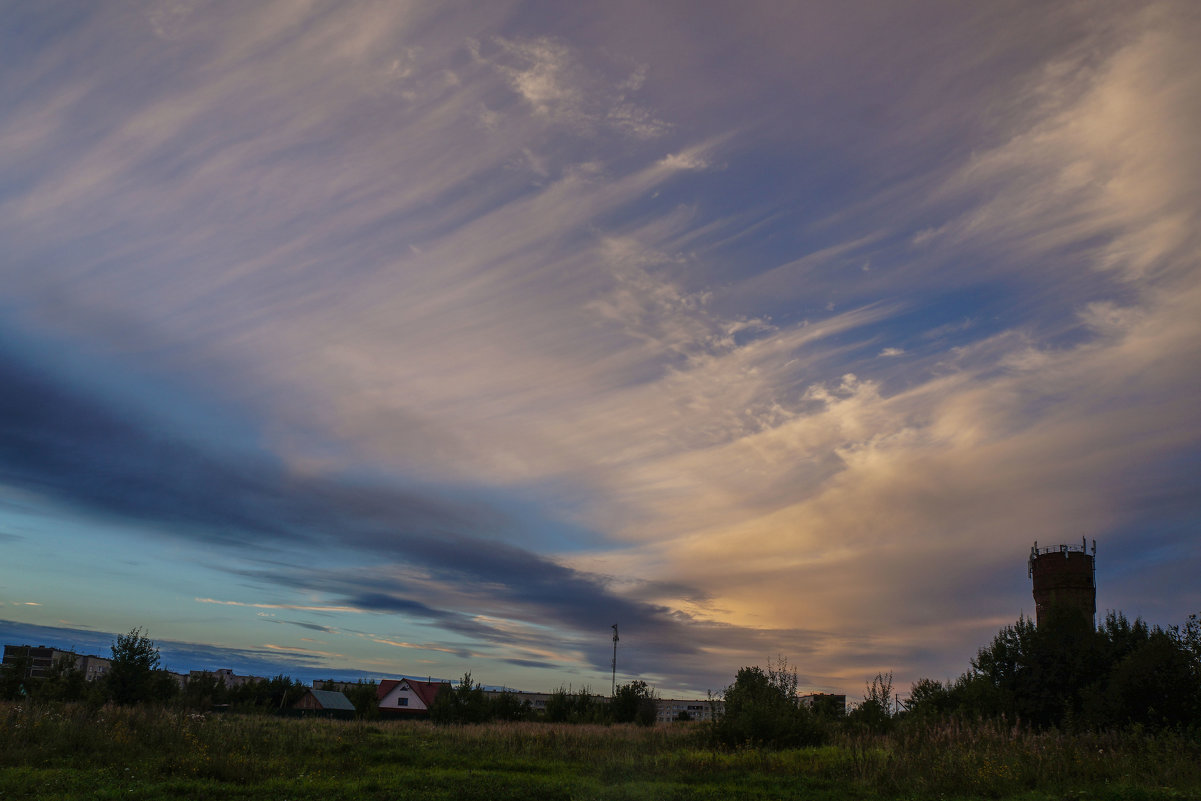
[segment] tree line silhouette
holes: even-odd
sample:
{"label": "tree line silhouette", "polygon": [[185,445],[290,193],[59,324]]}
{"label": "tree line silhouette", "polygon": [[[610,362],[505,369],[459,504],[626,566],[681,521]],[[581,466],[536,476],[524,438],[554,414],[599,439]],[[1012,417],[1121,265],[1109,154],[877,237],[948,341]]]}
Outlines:
{"label": "tree line silhouette", "polygon": [[[715,741],[727,745],[801,746],[825,742],[834,726],[883,733],[898,725],[920,725],[950,719],[999,720],[1030,729],[1101,730],[1129,729],[1201,731],[1201,620],[1194,613],[1183,625],[1164,628],[1111,611],[1099,626],[1072,610],[1052,610],[1039,626],[1025,617],[1001,629],[989,644],[979,650],[966,671],[954,680],[919,679],[910,689],[908,700],[896,710],[891,674],[879,674],[865,686],[864,700],[847,711],[833,706],[810,708],[799,703],[797,673],[784,659],[739,669],[732,684],[711,699],[723,701],[710,727]],[[0,697],[99,704],[171,704],[197,709],[220,707],[250,711],[288,710],[308,689],[302,683],[282,675],[229,687],[215,674],[195,674],[181,685],[173,674],[161,669],[158,648],[137,628],[113,642],[110,672],[90,683],[69,659],[55,664],[47,677],[31,679],[20,658],[0,671]],[[513,693],[486,693],[468,672],[459,683],[439,694],[429,712],[433,722],[445,724],[481,723],[490,720],[654,724],[657,694],[644,680],[620,685],[612,699],[562,686],[550,695],[542,711]],[[361,717],[379,717],[374,681],[341,686]]]}

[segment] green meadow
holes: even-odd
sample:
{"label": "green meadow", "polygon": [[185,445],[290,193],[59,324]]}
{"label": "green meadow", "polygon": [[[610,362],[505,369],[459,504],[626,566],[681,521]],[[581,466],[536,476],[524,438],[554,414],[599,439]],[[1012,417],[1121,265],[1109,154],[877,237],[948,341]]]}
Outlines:
{"label": "green meadow", "polygon": [[683,723],[651,727],[518,723],[442,726],[419,721],[346,721],[235,714],[198,714],[162,708],[10,703],[0,705],[0,799],[499,799],[838,799],[849,798],[1154,799],[1201,798],[1201,744],[1195,736],[1167,733],[1070,734],[1016,730],[994,723],[946,723],[898,728],[886,735],[837,732],[826,746],[793,749],[716,748],[704,725]]}

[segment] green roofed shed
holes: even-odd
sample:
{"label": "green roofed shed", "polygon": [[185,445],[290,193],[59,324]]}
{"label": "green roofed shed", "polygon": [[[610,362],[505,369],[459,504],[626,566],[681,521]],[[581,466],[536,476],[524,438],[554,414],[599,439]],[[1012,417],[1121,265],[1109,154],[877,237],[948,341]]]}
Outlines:
{"label": "green roofed shed", "polygon": [[293,709],[299,709],[355,712],[355,707],[343,693],[338,691],[316,690],[309,690],[306,695],[293,705]]}

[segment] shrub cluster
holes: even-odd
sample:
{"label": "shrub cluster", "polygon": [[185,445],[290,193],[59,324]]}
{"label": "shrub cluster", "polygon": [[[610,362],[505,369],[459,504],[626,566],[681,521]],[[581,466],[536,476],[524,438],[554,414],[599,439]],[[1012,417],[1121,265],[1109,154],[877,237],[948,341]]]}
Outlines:
{"label": "shrub cluster", "polygon": [[798,682],[796,672],[782,659],[770,664],[766,671],[760,667],[744,667],[738,671],[734,683],[724,691],[724,711],[715,722],[713,732],[716,742],[731,747],[745,746],[795,747],[820,744],[825,738],[825,727],[817,715],[799,703],[797,692]]}
{"label": "shrub cluster", "polygon": [[1024,730],[1191,732],[1194,737],[1201,729],[1201,620],[1193,614],[1183,626],[1161,628],[1111,612],[1098,628],[1076,611],[1052,609],[1039,626],[1024,618],[1005,628],[971,660],[970,669],[956,680],[943,682],[923,677],[912,686],[906,708],[895,715],[892,674],[879,674],[867,685],[863,701],[844,716],[816,714],[796,702],[796,674],[782,660],[766,669],[744,666],[724,693],[725,710],[712,727],[715,742],[730,747],[749,745],[782,747],[819,744],[833,737],[879,736],[903,723],[903,732],[925,731],[955,721],[995,721]]}
{"label": "shrub cluster", "polygon": [[[207,674],[192,675],[181,685],[175,675],[161,668],[159,651],[151,640],[135,627],[128,635],[118,635],[113,645],[109,672],[99,680],[88,682],[72,660],[63,659],[51,666],[48,676],[37,678],[28,678],[29,655],[20,656],[0,670],[0,698],[11,700],[29,698],[39,701],[81,702],[94,706],[110,703],[127,706],[143,704],[174,705],[189,709],[208,709],[219,705],[245,709],[276,710],[289,707],[306,692],[304,684],[282,675],[269,679],[251,681],[235,687],[227,687],[219,677]],[[370,686],[374,706],[374,685]]]}
{"label": "shrub cluster", "polygon": [[653,726],[657,718],[656,695],[646,682],[637,680],[618,687],[610,703],[610,712],[613,721],[617,723],[637,723],[644,726]]}
{"label": "shrub cluster", "polygon": [[[1115,730],[1136,727],[1147,731],[1201,729],[1201,620],[1193,614],[1183,626],[1161,628],[1111,612],[1096,629],[1082,615],[1052,610],[1039,626],[1024,618],[1004,628],[971,660],[970,669],[953,682],[922,678],[912,686],[906,709],[894,717],[892,674],[878,674],[866,687],[864,700],[844,716],[842,709],[811,709],[799,704],[797,672],[782,658],[764,667],[743,667],[723,693],[724,709],[709,729],[714,742],[731,748],[747,745],[790,747],[822,744],[838,731],[874,735],[888,732],[900,718],[922,726],[952,719],[1000,720],[1034,729]],[[283,675],[228,688],[218,677],[205,674],[190,677],[181,687],[173,676],[160,668],[159,650],[138,628],[114,642],[110,672],[101,680],[89,683],[70,660],[55,665],[48,677],[31,680],[21,659],[0,669],[0,698],[130,705],[150,703],[199,710],[222,706],[269,711],[287,709],[307,691],[301,683]],[[460,724],[538,719],[553,723],[655,723],[657,694],[645,681],[634,681],[618,687],[612,699],[563,686],[550,695],[544,712],[536,713],[530,703],[509,692],[490,696],[467,672],[458,685],[438,695],[429,713],[435,723]],[[361,681],[346,692],[362,718],[378,717],[375,683]]]}
{"label": "shrub cluster", "polygon": [[601,724],[634,722],[644,725],[653,725],[657,717],[656,695],[645,681],[635,681],[618,687],[612,700],[593,694],[585,688],[575,691],[562,686],[549,696],[544,713],[536,712],[529,701],[507,692],[490,695],[467,672],[457,685],[438,694],[430,710],[431,721],[438,724],[467,724],[494,721],[525,721],[539,719],[554,723],[584,723]]}
{"label": "shrub cluster", "polygon": [[430,709],[430,719],[439,724],[466,724],[481,723],[493,720],[526,720],[532,716],[531,706],[528,702],[522,703],[513,694],[505,693],[490,699],[485,693],[481,685],[473,681],[471,673],[466,672],[457,687],[445,690],[437,695]]}
{"label": "shrub cluster", "polygon": [[1183,627],[1155,628],[1138,619],[1131,623],[1122,613],[1110,613],[1095,630],[1081,615],[1054,611],[1039,626],[1024,618],[1005,628],[971,662],[971,669],[952,682],[923,679],[912,686],[908,714],[925,720],[954,714],[1019,721],[1034,728],[1111,729],[1138,726],[1151,730],[1195,726],[1201,723],[1201,623],[1194,614]]}

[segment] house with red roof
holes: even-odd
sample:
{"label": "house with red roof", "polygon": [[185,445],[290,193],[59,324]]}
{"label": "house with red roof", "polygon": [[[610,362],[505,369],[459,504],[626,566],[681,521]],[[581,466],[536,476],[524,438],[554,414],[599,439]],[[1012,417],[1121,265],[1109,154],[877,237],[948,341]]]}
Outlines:
{"label": "house with red roof", "polygon": [[377,688],[378,707],[382,713],[427,715],[435,699],[440,692],[450,690],[451,684],[447,682],[422,681],[406,678],[398,680],[382,679]]}

